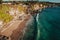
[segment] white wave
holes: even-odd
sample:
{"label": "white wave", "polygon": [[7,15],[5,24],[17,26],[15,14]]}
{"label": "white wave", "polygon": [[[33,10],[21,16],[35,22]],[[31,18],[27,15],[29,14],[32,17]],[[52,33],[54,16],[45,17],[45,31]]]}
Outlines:
{"label": "white wave", "polygon": [[38,22],[39,24],[38,20],[39,16],[39,12],[36,17],[37,24]]}

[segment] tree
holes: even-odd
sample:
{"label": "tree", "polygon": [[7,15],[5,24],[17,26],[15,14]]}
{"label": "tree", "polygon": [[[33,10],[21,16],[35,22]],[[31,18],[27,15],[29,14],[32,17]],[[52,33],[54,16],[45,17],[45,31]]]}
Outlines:
{"label": "tree", "polygon": [[2,9],[2,0],[0,0],[0,9]]}
{"label": "tree", "polygon": [[0,0],[0,5],[2,2],[2,0]]}

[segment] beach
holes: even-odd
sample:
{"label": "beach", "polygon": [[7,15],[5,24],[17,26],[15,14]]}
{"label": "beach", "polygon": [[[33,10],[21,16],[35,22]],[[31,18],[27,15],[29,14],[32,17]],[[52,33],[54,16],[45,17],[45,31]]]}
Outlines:
{"label": "beach", "polygon": [[1,35],[8,37],[9,37],[9,40],[18,40],[20,38],[21,40],[24,32],[24,29],[26,26],[27,21],[30,19],[30,15],[26,15],[28,16],[25,16],[24,20],[20,21],[22,20],[17,21],[14,23],[12,23],[14,24],[10,26],[1,31]]}

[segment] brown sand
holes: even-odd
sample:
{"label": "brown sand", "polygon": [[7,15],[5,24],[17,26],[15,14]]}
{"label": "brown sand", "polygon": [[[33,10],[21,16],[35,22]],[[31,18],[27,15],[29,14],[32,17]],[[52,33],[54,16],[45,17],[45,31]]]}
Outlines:
{"label": "brown sand", "polygon": [[15,30],[14,30],[12,35],[10,36],[11,38],[11,40],[19,40],[20,37],[20,40],[22,40],[23,32],[23,31],[26,26],[26,22],[30,19],[30,15],[29,15],[27,16],[26,17],[24,21],[20,23],[19,27]]}

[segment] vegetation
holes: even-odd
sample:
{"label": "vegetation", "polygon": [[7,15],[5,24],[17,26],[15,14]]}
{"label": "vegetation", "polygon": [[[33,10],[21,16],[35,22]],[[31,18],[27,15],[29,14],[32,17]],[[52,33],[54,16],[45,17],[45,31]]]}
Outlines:
{"label": "vegetation", "polygon": [[0,5],[2,2],[2,0],[0,0]]}
{"label": "vegetation", "polygon": [[24,7],[21,5],[19,6],[18,4],[18,9],[19,11],[23,11],[26,12],[26,7]]}
{"label": "vegetation", "polygon": [[13,19],[13,17],[5,12],[10,9],[8,7],[7,5],[2,5],[2,9],[0,9],[0,20],[1,20],[6,23],[7,23]]}

